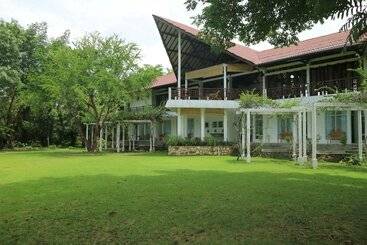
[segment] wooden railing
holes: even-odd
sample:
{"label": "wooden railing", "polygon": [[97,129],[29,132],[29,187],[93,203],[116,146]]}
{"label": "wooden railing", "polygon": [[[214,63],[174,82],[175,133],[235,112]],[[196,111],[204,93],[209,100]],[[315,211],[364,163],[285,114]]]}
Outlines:
{"label": "wooden railing", "polygon": [[272,99],[297,98],[298,97],[319,95],[332,94],[349,91],[358,91],[360,88],[360,80],[358,77],[346,78],[336,79],[324,81],[311,81],[309,89],[306,83],[297,85],[293,84],[288,85],[283,83],[281,86],[268,88],[266,90],[268,97]]}
{"label": "wooden railing", "polygon": [[[226,89],[226,90],[222,88],[190,88],[186,89],[182,88],[181,89],[175,88],[171,88],[170,91],[170,98],[172,99],[195,100],[234,100],[239,99],[241,93],[245,91],[247,90],[245,89]],[[261,90],[250,90],[256,92],[260,94],[261,94]]]}
{"label": "wooden railing", "polygon": [[268,98],[275,99],[297,98],[299,97],[319,95],[332,94],[348,91],[358,91],[360,88],[360,79],[356,77],[351,78],[344,78],[325,81],[312,81],[309,89],[307,83],[295,84],[282,84],[276,87],[267,88],[264,92],[258,89],[242,89],[232,88],[228,89],[218,88],[189,88],[187,89],[169,88],[169,99],[198,100],[235,100],[240,98],[240,94],[245,91],[253,91],[260,95],[265,94]]}

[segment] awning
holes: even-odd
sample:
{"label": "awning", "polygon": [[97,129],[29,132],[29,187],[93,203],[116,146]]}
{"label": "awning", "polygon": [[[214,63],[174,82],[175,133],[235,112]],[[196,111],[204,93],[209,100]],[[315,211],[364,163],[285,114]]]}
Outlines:
{"label": "awning", "polygon": [[242,72],[251,71],[252,67],[246,64],[219,64],[221,65],[216,65],[201,69],[188,72],[186,72],[185,77],[185,78],[189,80],[190,79],[207,78],[212,77],[219,76],[224,74],[224,66],[228,67],[227,68],[227,73],[238,73]]}

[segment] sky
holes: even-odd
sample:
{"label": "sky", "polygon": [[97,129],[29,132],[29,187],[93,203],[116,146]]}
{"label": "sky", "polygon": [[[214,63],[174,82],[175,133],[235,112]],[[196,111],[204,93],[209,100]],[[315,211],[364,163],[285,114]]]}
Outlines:
{"label": "sky", "polygon": [[[75,40],[90,32],[98,31],[104,35],[116,34],[127,41],[137,43],[142,50],[142,63],[155,65],[160,64],[170,69],[170,64],[162,43],[152,15],[153,14],[167,18],[189,25],[193,22],[191,18],[196,13],[187,11],[184,4],[185,0],[0,0],[0,18],[6,20],[14,19],[24,26],[36,22],[48,22],[48,33],[50,37],[58,37],[66,30],[71,30],[71,39]],[[305,31],[298,36],[302,40],[335,32],[337,32],[343,23],[343,19],[334,21],[328,21],[322,25],[318,24],[311,30]],[[261,43],[250,47],[258,50],[262,50],[272,47],[267,43]]]}

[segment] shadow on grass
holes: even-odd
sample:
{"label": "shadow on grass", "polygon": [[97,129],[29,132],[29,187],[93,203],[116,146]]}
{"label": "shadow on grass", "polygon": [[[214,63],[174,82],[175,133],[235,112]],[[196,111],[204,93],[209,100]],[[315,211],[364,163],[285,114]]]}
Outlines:
{"label": "shadow on grass", "polygon": [[341,243],[350,242],[359,244],[366,242],[367,215],[366,211],[367,199],[367,179],[321,174],[254,172],[232,173],[221,171],[200,171],[178,170],[176,171],[160,171],[154,176],[122,176],[108,175],[80,176],[60,178],[45,178],[33,181],[14,183],[0,186],[0,243],[136,243],[178,243],[182,242],[197,243],[238,243],[242,242],[263,243],[301,243],[312,242]]}

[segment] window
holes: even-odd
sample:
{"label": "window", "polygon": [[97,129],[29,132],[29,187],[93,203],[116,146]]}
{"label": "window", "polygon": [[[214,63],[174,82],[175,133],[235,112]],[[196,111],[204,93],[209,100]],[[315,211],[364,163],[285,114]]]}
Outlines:
{"label": "window", "polygon": [[278,130],[279,138],[280,140],[291,141],[292,139],[293,134],[292,131],[292,122],[293,118],[289,116],[282,116],[278,117]]}
{"label": "window", "polygon": [[341,140],[346,137],[347,120],[347,116],[346,112],[336,111],[327,111],[325,114],[325,120],[326,138],[332,140]]}
{"label": "window", "polygon": [[255,138],[258,139],[262,139],[263,133],[263,116],[261,115],[255,115],[254,117],[255,123],[255,127],[256,133]]}
{"label": "window", "polygon": [[194,135],[194,119],[192,118],[188,118],[187,123],[187,136],[188,138],[192,138]]}
{"label": "window", "polygon": [[169,120],[167,120],[163,122],[163,134],[165,135],[169,135],[171,132],[171,121]]}

